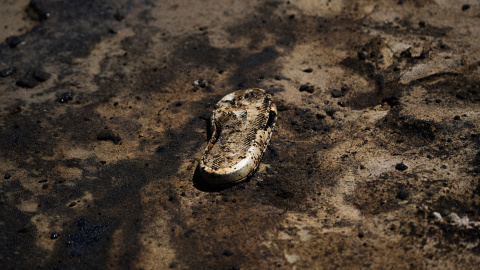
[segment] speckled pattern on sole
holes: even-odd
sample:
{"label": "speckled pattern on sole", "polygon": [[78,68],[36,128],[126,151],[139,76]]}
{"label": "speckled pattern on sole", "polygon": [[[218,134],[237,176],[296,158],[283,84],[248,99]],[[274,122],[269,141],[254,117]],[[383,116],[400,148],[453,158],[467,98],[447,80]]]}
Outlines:
{"label": "speckled pattern on sole", "polygon": [[271,96],[261,89],[256,88],[254,89],[240,90],[229,94],[222,98],[215,106],[211,119],[211,126],[212,136],[199,163],[199,172],[206,183],[216,186],[228,186],[245,180],[253,174],[260,164],[263,154],[268,146],[277,117],[277,112],[276,107]]}

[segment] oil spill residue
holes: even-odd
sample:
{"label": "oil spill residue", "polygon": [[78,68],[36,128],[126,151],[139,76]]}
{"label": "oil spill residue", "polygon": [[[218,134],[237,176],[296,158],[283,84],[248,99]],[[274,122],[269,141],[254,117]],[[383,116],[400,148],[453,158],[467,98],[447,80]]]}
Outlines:
{"label": "oil spill residue", "polygon": [[[40,67],[44,65],[58,64],[68,64],[75,58],[88,56],[90,52],[103,36],[108,35],[108,28],[119,23],[115,21],[116,6],[124,4],[117,1],[100,2],[96,1],[31,1],[27,12],[37,19],[39,19],[39,23],[23,36],[26,41],[26,45],[21,47],[12,49],[4,43],[0,46],[0,62],[12,66],[19,67],[26,70],[31,66]],[[63,73],[71,72],[72,68],[67,65],[64,65]],[[130,6],[125,6],[126,9]]]}
{"label": "oil spill residue", "polygon": [[78,258],[79,259],[83,259],[83,257],[94,250],[99,250],[94,246],[105,245],[109,235],[111,235],[111,226],[102,223],[93,225],[85,218],[81,218],[76,221],[76,231],[69,233],[65,236],[66,250],[67,253]]}

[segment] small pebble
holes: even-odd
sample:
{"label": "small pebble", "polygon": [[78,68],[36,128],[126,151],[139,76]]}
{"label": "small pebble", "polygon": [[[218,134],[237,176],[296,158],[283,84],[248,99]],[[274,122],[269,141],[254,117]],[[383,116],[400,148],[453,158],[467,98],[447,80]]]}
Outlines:
{"label": "small pebble", "polygon": [[52,233],[50,237],[52,239],[57,239],[59,236],[59,234],[55,232],[56,233]]}
{"label": "small pebble", "polygon": [[235,264],[231,264],[228,269],[231,270],[240,270],[240,267],[239,266]]}
{"label": "small pebble", "polygon": [[403,163],[396,164],[395,169],[402,171],[406,171],[404,170],[408,169],[408,166],[406,165],[402,162]]}
{"label": "small pebble", "polygon": [[228,249],[226,249],[223,253],[223,255],[228,256],[232,256],[233,255],[233,251],[232,251]]}
{"label": "small pebble", "polygon": [[468,10],[470,7],[470,5],[468,4],[464,4],[462,7],[462,11]]}
{"label": "small pebble", "polygon": [[0,71],[0,77],[7,77],[15,73],[16,72],[16,68],[12,67],[10,68],[4,69]]}
{"label": "small pebble", "polygon": [[306,84],[302,85],[301,85],[299,89],[300,92],[304,92],[305,91],[311,93],[315,92],[314,91],[314,87],[315,89],[314,85]]}
{"label": "small pebble", "polygon": [[11,178],[11,174],[9,173],[7,173],[4,175],[4,179],[10,179]]}
{"label": "small pebble", "polygon": [[73,99],[73,94],[70,92],[66,92],[64,93],[63,93],[61,97],[58,100],[58,102],[63,103],[69,103],[67,102]]}
{"label": "small pebble", "polygon": [[304,70],[303,71],[303,72],[308,73],[314,72],[313,71],[313,69],[312,68],[308,68]]}
{"label": "small pebble", "polygon": [[401,190],[397,193],[396,197],[401,200],[405,200],[408,199],[409,195],[409,192],[405,190]]}
{"label": "small pebble", "polygon": [[359,51],[358,54],[358,58],[361,60],[366,60],[367,57],[364,51]]}
{"label": "small pebble", "polygon": [[114,15],[114,16],[117,21],[121,21],[125,19],[125,15],[122,11],[118,10],[117,11]]}
{"label": "small pebble", "polygon": [[110,130],[103,130],[97,134],[97,138],[98,140],[107,141],[111,141],[115,144],[119,144],[119,142],[123,139],[119,136],[117,136]]}
{"label": "small pebble", "polygon": [[42,70],[38,69],[32,69],[32,74],[33,78],[40,82],[43,82],[47,80],[51,77],[51,74]]}

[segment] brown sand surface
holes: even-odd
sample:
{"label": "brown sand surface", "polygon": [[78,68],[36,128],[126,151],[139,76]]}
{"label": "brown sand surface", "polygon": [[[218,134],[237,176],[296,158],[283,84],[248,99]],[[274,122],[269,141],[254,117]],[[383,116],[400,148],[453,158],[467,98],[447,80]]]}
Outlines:
{"label": "brown sand surface", "polygon": [[[472,0],[394,0],[382,1],[326,0],[270,1],[198,0],[124,0],[116,1],[0,0],[0,117],[0,264],[2,269],[458,269],[474,269],[480,265],[480,2]],[[234,90],[261,87],[274,96],[279,112],[276,129],[258,172],[247,182],[217,191],[194,181],[193,174],[207,141],[206,122],[217,100]],[[314,86],[308,91],[298,90],[306,84]]]}

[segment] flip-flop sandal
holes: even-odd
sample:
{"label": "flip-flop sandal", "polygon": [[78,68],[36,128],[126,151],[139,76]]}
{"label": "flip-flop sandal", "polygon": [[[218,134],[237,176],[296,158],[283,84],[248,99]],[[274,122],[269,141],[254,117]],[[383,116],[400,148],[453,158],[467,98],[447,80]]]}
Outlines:
{"label": "flip-flop sandal", "polygon": [[244,181],[254,174],[260,163],[263,155],[270,141],[277,117],[277,109],[270,94],[266,94],[265,90],[256,88],[254,89],[240,90],[229,94],[222,98],[215,106],[211,119],[211,138],[199,163],[199,171],[204,181],[208,184],[215,186],[227,186]]}

